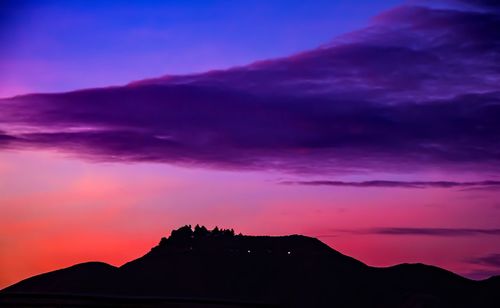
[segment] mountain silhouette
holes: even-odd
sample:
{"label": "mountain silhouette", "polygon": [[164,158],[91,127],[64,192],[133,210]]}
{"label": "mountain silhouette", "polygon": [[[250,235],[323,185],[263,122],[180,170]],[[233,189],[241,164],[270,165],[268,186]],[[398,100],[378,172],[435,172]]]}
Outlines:
{"label": "mountain silhouette", "polygon": [[340,253],[315,238],[298,235],[272,237],[235,235],[233,230],[215,229],[210,231],[203,227],[184,226],[172,232],[170,237],[161,239],[160,243],[144,256],[118,267],[99,262],[84,263],[29,278],[0,291],[0,306],[75,307],[138,307],[330,307],[500,307],[500,276],[481,281],[473,281],[439,268],[422,264],[403,264],[385,268],[375,268]]}

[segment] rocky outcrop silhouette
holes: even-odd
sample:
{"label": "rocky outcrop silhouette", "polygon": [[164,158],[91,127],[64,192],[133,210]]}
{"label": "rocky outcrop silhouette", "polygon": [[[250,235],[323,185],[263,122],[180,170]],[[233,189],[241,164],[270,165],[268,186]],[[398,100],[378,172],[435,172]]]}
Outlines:
{"label": "rocky outcrop silhouette", "polygon": [[26,279],[5,289],[0,292],[0,304],[13,305],[24,299],[24,304],[62,302],[70,306],[75,301],[84,306],[102,306],[111,301],[110,305],[160,307],[232,307],[255,306],[292,307],[500,307],[500,280],[497,276],[484,281],[473,281],[439,268],[422,264],[403,264],[386,268],[374,268],[334,250],[317,239],[299,235],[272,237],[235,235],[233,230],[216,228],[210,231],[200,226],[193,228],[188,225],[173,231],[168,238],[162,238],[159,244],[144,256],[118,267],[96,262],[85,263]]}

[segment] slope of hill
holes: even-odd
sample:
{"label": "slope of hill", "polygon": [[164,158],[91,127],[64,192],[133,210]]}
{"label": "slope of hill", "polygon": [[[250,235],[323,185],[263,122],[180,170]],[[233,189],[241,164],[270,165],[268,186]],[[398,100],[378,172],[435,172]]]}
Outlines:
{"label": "slope of hill", "polygon": [[480,282],[469,280],[442,269],[421,264],[404,264],[386,268],[373,268],[332,249],[317,239],[298,235],[278,237],[234,235],[233,230],[219,230],[209,231],[197,226],[193,232],[190,226],[185,226],[173,231],[169,238],[163,238],[158,245],[145,255],[118,268],[99,262],[85,263],[26,279],[5,289],[0,292],[0,303],[14,305],[21,303],[25,306],[48,303],[47,307],[57,302],[69,307],[78,306],[90,306],[203,307],[275,306],[280,307],[500,307],[500,282],[494,278]]}

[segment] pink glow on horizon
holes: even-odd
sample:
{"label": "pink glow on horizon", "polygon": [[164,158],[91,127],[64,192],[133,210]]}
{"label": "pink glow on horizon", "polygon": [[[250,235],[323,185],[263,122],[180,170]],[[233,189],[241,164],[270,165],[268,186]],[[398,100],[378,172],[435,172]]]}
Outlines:
{"label": "pink glow on horizon", "polygon": [[405,262],[422,262],[437,265],[462,274],[467,274],[485,267],[467,263],[470,259],[498,252],[500,237],[495,235],[454,237],[440,236],[364,234],[359,231],[380,227],[497,228],[499,212],[498,193],[489,191],[463,191],[452,189],[365,188],[279,185],[279,180],[290,176],[285,174],[250,172],[245,173],[181,168],[156,164],[124,164],[90,163],[49,152],[5,152],[0,154],[0,242],[2,253],[0,257],[0,288],[33,275],[82,262],[96,260],[107,262],[117,266],[144,254],[172,229],[185,224],[230,227],[245,234],[259,234],[280,235],[297,233],[316,236],[334,248],[371,265],[382,266]]}

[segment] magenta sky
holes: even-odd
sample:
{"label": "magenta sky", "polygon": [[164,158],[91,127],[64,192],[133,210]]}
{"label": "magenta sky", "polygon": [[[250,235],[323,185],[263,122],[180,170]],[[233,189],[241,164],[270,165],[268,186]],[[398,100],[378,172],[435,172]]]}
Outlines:
{"label": "magenta sky", "polygon": [[[335,249],[378,267],[404,262],[422,262],[440,266],[471,278],[485,278],[500,272],[500,58],[500,8],[486,1],[447,1],[433,6],[412,2],[387,10],[399,3],[367,1],[361,9],[343,2],[328,1],[305,8],[298,2],[258,2],[259,15],[245,15],[249,8],[216,1],[210,5],[195,2],[179,5],[174,2],[120,5],[114,1],[105,6],[86,6],[79,2],[61,7],[52,2],[8,6],[6,12],[12,13],[1,26],[0,35],[13,42],[0,55],[2,71],[0,97],[31,92],[55,92],[91,87],[87,90],[58,94],[30,95],[0,99],[0,288],[38,273],[85,261],[99,260],[118,265],[143,254],[173,228],[186,224],[228,227],[247,234],[304,234],[319,237]],[[231,69],[196,73],[192,72],[242,65]],[[125,83],[140,80],[122,87],[94,88]],[[274,59],[243,65],[254,60],[270,58]],[[31,17],[25,24],[20,13]],[[69,31],[58,30],[63,22]],[[167,74],[176,76],[143,79]]]}

